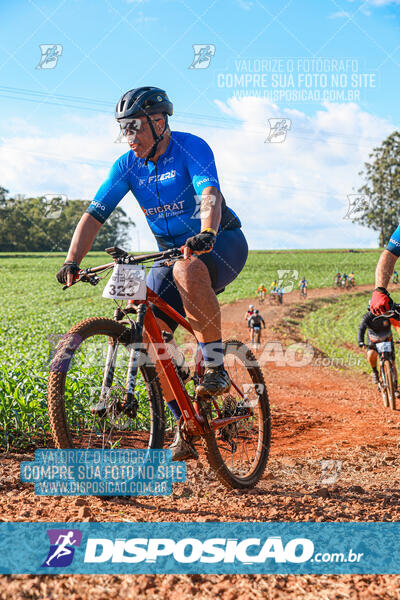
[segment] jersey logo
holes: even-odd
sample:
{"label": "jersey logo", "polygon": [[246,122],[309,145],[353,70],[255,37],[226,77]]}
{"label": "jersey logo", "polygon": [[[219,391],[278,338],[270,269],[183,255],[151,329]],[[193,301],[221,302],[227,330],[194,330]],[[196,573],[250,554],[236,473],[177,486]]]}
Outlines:
{"label": "jersey logo", "polygon": [[93,206],[100,210],[104,211],[106,207],[102,204],[101,203],[94,200],[93,200],[91,204]]}
{"label": "jersey logo", "polygon": [[147,181],[148,185],[156,181],[158,182],[162,182],[167,180],[174,179],[176,176],[176,170],[172,170],[158,175],[152,175],[148,177]]}
{"label": "jersey logo", "polygon": [[146,217],[156,215],[162,213],[170,212],[171,216],[183,210],[184,200],[176,202],[170,204],[166,204],[162,206],[158,206],[147,208],[142,207],[143,212],[145,213]]}

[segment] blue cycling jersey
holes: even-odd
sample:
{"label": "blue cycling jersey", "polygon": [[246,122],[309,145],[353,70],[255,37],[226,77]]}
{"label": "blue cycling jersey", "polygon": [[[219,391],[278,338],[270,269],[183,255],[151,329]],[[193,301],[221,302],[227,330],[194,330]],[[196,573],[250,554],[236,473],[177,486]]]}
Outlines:
{"label": "blue cycling jersey", "polygon": [[391,237],[386,249],[392,253],[397,256],[400,256],[400,225],[399,225]]}
{"label": "blue cycling jersey", "polygon": [[[155,164],[150,161],[145,166],[145,160],[136,157],[132,150],[123,155],[114,163],[106,180],[101,186],[86,211],[99,221],[103,223],[130,189],[144,213],[151,230],[155,236],[160,249],[175,247],[184,244],[187,238],[200,232],[201,228],[200,194],[206,187],[213,186],[220,190],[216,168],[212,151],[204,140],[192,134],[180,132],[172,132],[168,147]],[[241,226],[239,219],[223,200],[220,230],[233,229]]]}

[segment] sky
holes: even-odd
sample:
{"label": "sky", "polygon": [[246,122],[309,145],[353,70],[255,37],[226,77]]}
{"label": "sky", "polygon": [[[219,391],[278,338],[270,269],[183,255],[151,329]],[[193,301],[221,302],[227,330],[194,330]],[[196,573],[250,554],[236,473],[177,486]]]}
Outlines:
{"label": "sky", "polygon": [[[128,149],[116,141],[118,132],[112,113],[122,92],[141,85],[153,85],[166,89],[175,106],[170,128],[202,136],[213,149],[221,186],[228,205],[240,216],[251,249],[377,247],[377,233],[352,223],[349,211],[363,178],[360,172],[372,149],[400,125],[400,0],[118,0],[16,0],[12,2],[0,1],[0,183],[14,195],[64,194],[70,199],[92,199],[116,159]],[[157,249],[137,200],[129,193],[120,204],[137,224],[131,250]],[[53,60],[42,58],[50,46]]]}

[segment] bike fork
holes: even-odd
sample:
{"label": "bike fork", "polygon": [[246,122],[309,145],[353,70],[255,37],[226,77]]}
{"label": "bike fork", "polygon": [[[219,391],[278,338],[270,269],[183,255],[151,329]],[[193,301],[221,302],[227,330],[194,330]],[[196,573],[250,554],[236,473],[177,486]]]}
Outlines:
{"label": "bike fork", "polygon": [[143,329],[145,316],[147,309],[146,304],[141,304],[137,311],[138,318],[137,318],[134,338],[134,342],[130,348],[129,354],[129,358],[124,401],[124,412],[136,414],[137,406],[137,400],[134,394],[139,364],[142,356],[141,348],[143,339]]}

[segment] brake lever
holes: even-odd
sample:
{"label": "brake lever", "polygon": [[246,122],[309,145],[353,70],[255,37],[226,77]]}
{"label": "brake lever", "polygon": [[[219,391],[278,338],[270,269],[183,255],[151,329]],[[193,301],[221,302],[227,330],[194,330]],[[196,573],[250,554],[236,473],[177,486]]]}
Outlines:
{"label": "brake lever", "polygon": [[94,286],[98,284],[100,280],[100,278],[96,275],[95,274],[91,275],[86,272],[86,270],[80,270],[76,275],[74,279],[70,285],[64,285],[62,289],[64,290],[70,287],[80,281],[84,282],[88,282],[92,285]]}
{"label": "brake lever", "polygon": [[70,285],[67,284],[62,287],[62,290],[64,290],[71,287],[73,285],[79,281],[80,281],[81,275],[82,272],[83,274],[83,270],[80,270],[75,276],[73,280]]}

